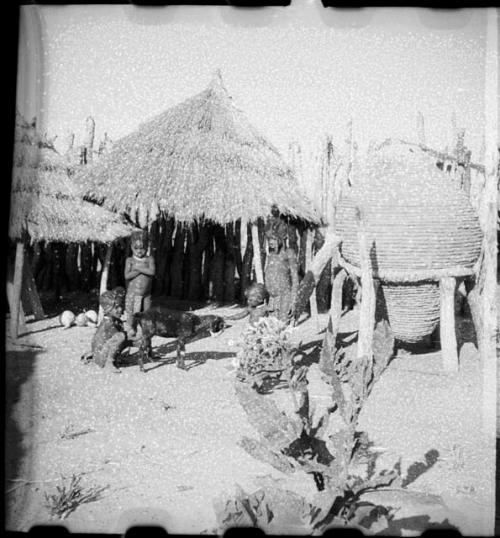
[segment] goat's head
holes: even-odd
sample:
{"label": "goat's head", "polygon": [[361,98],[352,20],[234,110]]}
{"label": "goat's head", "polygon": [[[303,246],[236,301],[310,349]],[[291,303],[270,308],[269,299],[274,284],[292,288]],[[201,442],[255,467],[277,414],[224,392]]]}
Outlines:
{"label": "goat's head", "polygon": [[220,316],[212,315],[199,316],[200,321],[197,328],[197,332],[208,330],[212,336],[219,336],[223,331],[225,327],[225,323],[224,319]]}

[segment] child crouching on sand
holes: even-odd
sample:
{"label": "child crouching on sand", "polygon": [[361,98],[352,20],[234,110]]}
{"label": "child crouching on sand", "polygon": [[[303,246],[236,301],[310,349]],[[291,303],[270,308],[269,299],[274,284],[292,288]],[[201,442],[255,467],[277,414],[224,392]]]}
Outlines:
{"label": "child crouching on sand", "polygon": [[122,373],[117,365],[118,360],[122,350],[126,347],[127,339],[121,318],[124,310],[124,304],[125,290],[122,288],[116,288],[113,290],[104,292],[100,297],[99,301],[104,313],[104,316],[92,340],[91,350],[82,356],[80,359],[86,363],[93,362],[102,368],[106,368],[115,373]]}

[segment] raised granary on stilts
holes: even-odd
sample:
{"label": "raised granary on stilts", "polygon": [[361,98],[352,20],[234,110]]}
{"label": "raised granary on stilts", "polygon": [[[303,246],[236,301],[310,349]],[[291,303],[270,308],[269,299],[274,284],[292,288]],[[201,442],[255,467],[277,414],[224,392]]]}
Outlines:
{"label": "raised granary on stilts", "polygon": [[361,209],[369,239],[373,244],[370,255],[374,278],[380,280],[390,324],[396,338],[405,342],[417,342],[431,333],[441,319],[441,341],[446,369],[455,370],[457,366],[457,355],[453,321],[453,297],[457,279],[471,277],[475,274],[481,250],[482,234],[478,219],[465,192],[456,186],[450,178],[436,167],[435,162],[419,150],[398,144],[390,143],[371,154],[356,173],[356,180],[353,187],[344,191],[336,215],[336,231],[342,238],[340,262],[349,272],[360,275],[360,259],[355,215],[357,208]]}

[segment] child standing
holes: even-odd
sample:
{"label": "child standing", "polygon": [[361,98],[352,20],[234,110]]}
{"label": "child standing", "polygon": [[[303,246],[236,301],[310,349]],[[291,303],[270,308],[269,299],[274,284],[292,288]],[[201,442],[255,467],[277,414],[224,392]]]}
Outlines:
{"label": "child standing", "polygon": [[132,322],[134,313],[145,311],[151,306],[151,293],[153,278],[155,274],[155,262],[153,256],[147,255],[148,241],[145,232],[133,232],[131,241],[132,256],[126,259],[124,275],[126,283],[127,289],[125,301],[127,332],[130,337],[134,337],[135,333]]}

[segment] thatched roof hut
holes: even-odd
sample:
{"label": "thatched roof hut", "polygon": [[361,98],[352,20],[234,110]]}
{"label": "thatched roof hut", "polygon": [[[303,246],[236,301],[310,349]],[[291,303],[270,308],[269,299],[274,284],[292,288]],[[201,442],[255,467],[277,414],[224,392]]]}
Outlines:
{"label": "thatched roof hut", "polygon": [[86,167],[76,177],[87,196],[113,210],[128,214],[143,226],[155,219],[160,210],[180,221],[189,222],[201,218],[222,224],[239,220],[247,222],[269,215],[273,204],[284,214],[315,222],[319,221],[319,215],[300,190],[291,170],[274,147],[250,124],[243,112],[235,107],[222,82],[220,73],[216,73],[214,79],[206,90],[144,123],[134,132],[115,142],[111,152],[92,166]]}
{"label": "thatched roof hut", "polygon": [[64,160],[51,145],[36,133],[34,126],[17,117],[14,163],[11,192],[11,207],[9,223],[9,235],[11,239],[20,239],[26,232],[32,241],[44,240],[48,241],[83,242],[88,240],[109,243],[117,238],[129,236],[133,228],[118,215],[83,199],[68,173]]}

